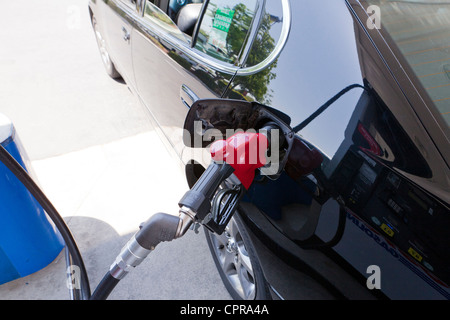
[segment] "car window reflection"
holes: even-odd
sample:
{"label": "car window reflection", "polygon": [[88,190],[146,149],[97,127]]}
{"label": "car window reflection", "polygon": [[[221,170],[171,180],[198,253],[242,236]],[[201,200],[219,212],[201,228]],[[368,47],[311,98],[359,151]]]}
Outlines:
{"label": "car window reflection", "polygon": [[213,0],[209,2],[207,10],[200,27],[196,44],[196,48],[214,58],[232,64],[237,64],[244,44],[247,39],[250,28],[255,14],[256,0],[245,1],[245,3],[238,1]]}
{"label": "car window reflection", "polygon": [[433,106],[449,127],[450,123],[450,28],[450,3],[438,1],[422,2],[399,1],[391,2],[376,0],[369,0],[370,5],[377,5],[383,13],[380,18],[381,26],[380,30],[391,40],[391,46],[396,46],[418,80],[416,84],[421,84],[426,95],[430,97]]}
{"label": "car window reflection", "polygon": [[[282,17],[282,8],[279,2],[266,3],[265,11],[262,18],[258,32],[253,41],[251,49],[245,59],[244,67],[249,67],[254,66],[266,59],[274,49],[281,33]],[[273,63],[257,73],[242,78],[242,81],[231,85],[230,90],[230,98],[239,99],[244,99],[248,101],[256,101],[270,106],[272,95],[269,88],[270,82],[276,78],[275,72],[277,65],[277,58]]]}
{"label": "car window reflection", "polygon": [[177,26],[167,14],[158,7],[151,2],[147,0],[144,14],[144,18],[148,21],[155,24],[173,36],[185,42],[189,42],[185,34],[181,32]]}

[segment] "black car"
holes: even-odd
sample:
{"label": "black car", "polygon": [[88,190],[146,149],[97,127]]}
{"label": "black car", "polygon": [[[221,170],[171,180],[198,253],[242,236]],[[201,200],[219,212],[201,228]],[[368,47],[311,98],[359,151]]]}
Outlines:
{"label": "black car", "polygon": [[207,240],[222,278],[231,295],[237,299],[384,299],[450,299],[450,293],[450,175],[449,171],[450,75],[450,4],[444,1],[326,0],[319,1],[283,0],[211,0],[207,1],[169,0],[90,0],[89,8],[100,51],[108,74],[114,78],[122,77],[150,112],[162,135],[176,152],[185,166],[187,179],[191,187],[206,168],[208,157],[199,149],[193,149],[183,143],[183,127],[189,108],[200,99],[254,102],[286,116],[287,123],[296,133],[284,170],[274,178],[258,174],[242,200],[239,209],[221,235],[207,231]]}

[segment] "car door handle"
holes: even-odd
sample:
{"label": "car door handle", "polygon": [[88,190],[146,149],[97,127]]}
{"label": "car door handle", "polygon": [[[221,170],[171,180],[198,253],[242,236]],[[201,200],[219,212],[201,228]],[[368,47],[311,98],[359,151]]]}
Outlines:
{"label": "car door handle", "polygon": [[193,103],[198,100],[199,100],[199,98],[187,85],[183,84],[181,87],[180,94],[181,100],[184,105],[186,105],[186,107],[190,108],[192,104]]}
{"label": "car door handle", "polygon": [[122,27],[123,34],[124,32],[123,38],[125,41],[129,41],[130,39],[130,34],[126,28],[124,27]]}

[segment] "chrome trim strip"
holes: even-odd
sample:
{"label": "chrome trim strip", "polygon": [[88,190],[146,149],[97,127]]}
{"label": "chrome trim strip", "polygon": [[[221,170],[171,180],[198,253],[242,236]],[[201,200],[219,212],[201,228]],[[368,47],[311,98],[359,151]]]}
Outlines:
{"label": "chrome trim strip", "polygon": [[161,32],[160,28],[143,19],[136,20],[138,28],[137,27],[136,31],[140,31],[150,36],[155,35],[159,38],[163,39],[176,49],[180,51],[210,68],[214,69],[217,71],[232,75],[236,73],[239,68],[235,66],[231,65],[227,65],[218,61],[214,60],[195,49],[190,47],[190,42],[184,43],[179,39],[169,34]]}
{"label": "chrome trim strip", "polygon": [[266,2],[266,0],[257,0],[257,3],[254,18],[250,27],[250,30],[247,35],[240,52],[239,57],[239,66],[244,65],[252,48],[254,40],[256,37],[260,27],[263,19]]}
{"label": "chrome trim strip", "polygon": [[[195,93],[195,92],[190,89],[186,84],[182,84],[180,92],[181,100],[185,103],[188,108],[190,108],[192,104],[196,101],[200,99]],[[184,99],[184,97],[188,97],[186,98],[190,99],[190,103]]]}
{"label": "chrome trim strip", "polygon": [[281,300],[285,300],[281,294],[270,284],[269,285],[270,289],[274,292],[274,295],[275,293],[277,297]]}
{"label": "chrome trim strip", "polygon": [[269,55],[265,60],[254,66],[239,69],[237,75],[242,76],[251,75],[256,73],[262,70],[272,63],[277,59],[284,47],[288,39],[290,33],[292,20],[291,11],[290,0],[282,0],[283,14],[283,24],[279,40],[273,51]]}

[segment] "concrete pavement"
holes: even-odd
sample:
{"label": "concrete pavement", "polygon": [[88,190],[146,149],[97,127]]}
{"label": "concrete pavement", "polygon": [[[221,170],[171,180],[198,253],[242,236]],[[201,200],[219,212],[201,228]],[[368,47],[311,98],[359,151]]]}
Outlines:
{"label": "concrete pavement", "polygon": [[[147,111],[140,105],[124,83],[112,80],[104,72],[89,21],[87,1],[67,0],[44,0],[23,4],[10,1],[3,4],[0,14],[0,38],[5,45],[0,46],[0,111],[11,119],[27,152],[40,186],[63,217],[72,231],[84,258],[93,291],[121,248],[138,228],[140,223],[156,212],[177,213],[177,202],[187,189],[187,184],[178,161],[164,146],[149,120]],[[231,299],[221,281],[204,238],[203,231],[198,234],[189,231],[182,239],[160,244],[138,268],[121,281],[110,299]],[[66,284],[64,255],[60,254],[49,266],[29,276],[0,285],[0,299],[70,299]]]}

